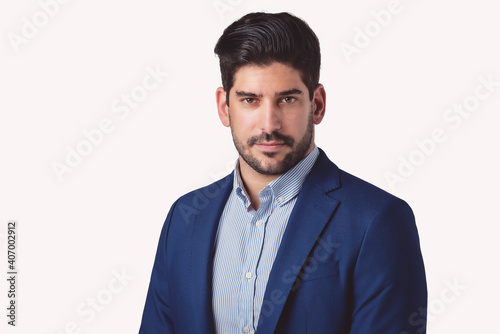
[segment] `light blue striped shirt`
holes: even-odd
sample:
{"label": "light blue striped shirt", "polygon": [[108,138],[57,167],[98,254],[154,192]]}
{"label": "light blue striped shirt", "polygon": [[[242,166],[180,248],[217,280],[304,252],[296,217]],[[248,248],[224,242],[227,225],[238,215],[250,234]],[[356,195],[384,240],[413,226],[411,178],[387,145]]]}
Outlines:
{"label": "light blue striped shirt", "polygon": [[252,208],[250,200],[243,185],[239,172],[238,161],[236,164],[232,191],[227,201],[219,222],[213,266],[213,287],[212,304],[216,333],[227,334],[255,333],[270,272],[278,250],[291,213],[302,185],[319,155],[318,149],[315,144],[313,150],[307,156],[291,169],[271,182],[259,192],[260,208],[256,211]]}

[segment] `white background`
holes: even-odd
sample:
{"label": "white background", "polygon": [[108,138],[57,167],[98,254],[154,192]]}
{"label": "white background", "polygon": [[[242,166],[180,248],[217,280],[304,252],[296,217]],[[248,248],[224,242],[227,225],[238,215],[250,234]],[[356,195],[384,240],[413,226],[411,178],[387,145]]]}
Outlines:
{"label": "white background", "polygon": [[[390,0],[364,1],[258,1],[238,0],[174,1],[71,1],[60,8],[34,35],[15,48],[12,35],[22,36],[24,17],[32,21],[42,9],[38,1],[30,0],[0,1],[0,220],[1,266],[6,274],[6,232],[8,219],[18,220],[18,315],[16,328],[6,325],[7,281],[0,280],[1,333],[137,333],[160,230],[172,201],[188,191],[207,184],[229,172],[236,158],[229,130],[220,124],[215,107],[215,90],[220,84],[219,67],[212,48],[226,26],[250,11],[289,11],[306,20],[319,36],[322,49],[322,81],[327,91],[327,115],[317,129],[316,142],[339,167],[407,200],[416,214],[428,279],[430,315],[429,333],[497,333],[500,292],[498,228],[499,150],[500,86],[456,127],[442,119],[448,109],[474,95],[480,76],[500,82],[499,7],[494,0],[457,1],[401,0],[399,11],[380,32],[373,30],[369,45],[347,58],[339,48],[343,42],[355,46],[356,27],[362,30],[374,20],[371,12],[386,9]],[[74,149],[85,139],[82,131],[95,129],[104,118],[112,121],[113,127],[81,162],[59,181],[53,168],[54,161],[65,165],[68,146]],[[149,67],[169,74],[125,119],[113,111],[113,103],[142,83]],[[385,178],[387,172],[397,173],[401,158],[413,156],[420,165],[392,188]],[[416,140],[429,139],[434,128],[441,128],[447,137],[427,155],[417,153]],[[98,296],[106,304],[91,318],[88,301]],[[124,271],[129,277],[125,285],[114,281],[114,274]],[[462,286],[458,291],[449,290],[446,281]],[[226,4],[225,12],[215,10],[216,4]]]}

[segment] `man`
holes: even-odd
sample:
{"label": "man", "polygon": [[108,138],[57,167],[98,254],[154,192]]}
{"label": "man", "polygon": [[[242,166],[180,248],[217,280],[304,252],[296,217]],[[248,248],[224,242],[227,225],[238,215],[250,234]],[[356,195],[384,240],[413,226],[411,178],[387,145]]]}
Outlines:
{"label": "man", "polygon": [[405,202],[339,169],[314,143],[314,126],[321,122],[325,113],[326,92],[319,82],[320,50],[317,37],[305,22],[289,14],[252,13],[231,24],[219,39],[214,51],[219,55],[223,86],[216,90],[218,113],[223,125],[230,128],[239,155],[233,173],[215,183],[182,196],[172,205],[162,230],[141,325],[140,333],[308,333],[395,334],[425,332],[425,319],[415,320],[415,312],[426,307],[427,295],[424,269],[413,213]]}

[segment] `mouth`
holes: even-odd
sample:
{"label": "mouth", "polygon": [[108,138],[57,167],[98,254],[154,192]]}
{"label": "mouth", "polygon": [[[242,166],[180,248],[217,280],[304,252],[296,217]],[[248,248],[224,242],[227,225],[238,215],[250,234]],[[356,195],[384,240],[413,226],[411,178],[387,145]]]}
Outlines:
{"label": "mouth", "polygon": [[277,151],[286,146],[285,143],[279,142],[263,142],[261,143],[256,143],[255,145],[261,150],[269,152]]}

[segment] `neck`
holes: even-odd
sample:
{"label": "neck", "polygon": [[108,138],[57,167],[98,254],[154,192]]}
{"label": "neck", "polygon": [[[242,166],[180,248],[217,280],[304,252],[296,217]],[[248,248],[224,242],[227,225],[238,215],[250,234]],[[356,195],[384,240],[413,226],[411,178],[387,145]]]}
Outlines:
{"label": "neck", "polygon": [[251,204],[255,211],[260,207],[260,201],[258,196],[261,190],[265,187],[271,182],[282,174],[276,175],[268,175],[259,173],[249,166],[240,156],[239,159],[239,169],[241,178],[246,191],[250,198]]}
{"label": "neck", "polygon": [[[252,207],[257,211],[260,206],[260,201],[258,196],[261,190],[265,187],[271,182],[283,174],[272,175],[262,174],[256,171],[245,162],[243,158],[239,155],[239,169],[241,178],[246,191],[250,199]],[[312,142],[310,147],[304,156],[304,157],[308,155],[312,150],[314,146]]]}

